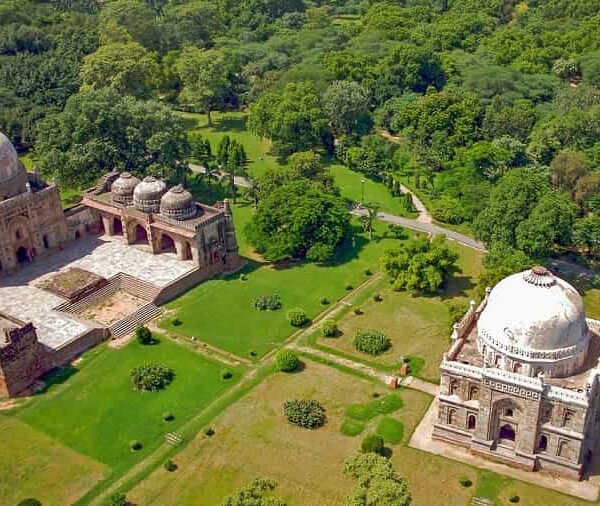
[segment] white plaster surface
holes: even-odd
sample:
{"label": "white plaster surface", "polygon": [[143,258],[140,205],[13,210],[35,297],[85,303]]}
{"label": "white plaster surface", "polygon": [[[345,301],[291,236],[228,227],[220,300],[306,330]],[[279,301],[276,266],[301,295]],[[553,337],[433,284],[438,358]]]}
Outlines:
{"label": "white plaster surface", "polygon": [[44,279],[59,271],[74,267],[78,267],[108,278],[121,272],[162,287],[194,268],[193,261],[179,261],[173,253],[154,255],[144,246],[127,246],[121,236],[112,237],[104,236],[99,238],[95,237],[87,237],[69,245],[67,249],[23,267],[19,272],[9,277],[0,279],[0,311],[25,322],[32,322],[36,328],[39,340],[46,346],[55,349],[75,339],[94,324],[53,309],[65,301],[61,298],[36,286]]}

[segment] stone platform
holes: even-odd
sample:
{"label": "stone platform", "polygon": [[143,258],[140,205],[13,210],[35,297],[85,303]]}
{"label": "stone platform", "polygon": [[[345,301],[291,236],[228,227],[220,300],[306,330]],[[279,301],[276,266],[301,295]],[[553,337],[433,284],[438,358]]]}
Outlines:
{"label": "stone platform", "polygon": [[39,288],[40,284],[57,272],[76,267],[89,271],[105,278],[109,278],[119,273],[125,273],[161,288],[194,269],[194,262],[178,260],[173,252],[156,255],[150,253],[147,246],[127,246],[121,236],[103,237],[87,237],[70,244],[67,249],[25,266],[17,273],[9,277],[0,279],[0,311],[25,322],[32,322],[37,330],[39,342],[52,349],[57,349],[74,340],[94,326],[94,323],[75,316],[56,311],[55,307],[65,302],[65,299]]}

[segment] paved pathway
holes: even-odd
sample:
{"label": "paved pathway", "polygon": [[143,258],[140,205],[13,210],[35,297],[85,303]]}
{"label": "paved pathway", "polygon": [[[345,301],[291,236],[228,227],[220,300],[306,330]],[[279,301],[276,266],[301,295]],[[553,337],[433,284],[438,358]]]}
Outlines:
{"label": "paved pathway", "polygon": [[[234,176],[234,185],[237,186],[246,188],[251,187],[251,182],[248,178],[241,176]],[[188,165],[193,173],[198,174],[206,174],[206,168],[200,165],[189,163]],[[229,176],[227,172],[220,170],[218,174],[219,179]]]}
{"label": "paved pathway", "polygon": [[429,224],[433,223],[433,219],[423,202],[419,199],[417,195],[408,188],[402,184],[400,184],[400,189],[402,193],[410,195],[414,206],[419,214],[417,221],[421,223]]}
{"label": "paved pathway", "polygon": [[[485,246],[480,242],[466,235],[453,231],[432,223],[425,223],[421,222],[417,219],[412,219],[398,216],[383,212],[379,212],[377,216],[380,220],[395,224],[414,230],[435,235],[444,235],[449,239],[457,242],[471,248],[481,251],[486,251]],[[355,215],[360,216],[366,215],[367,210],[359,208],[353,208],[350,212]]]}

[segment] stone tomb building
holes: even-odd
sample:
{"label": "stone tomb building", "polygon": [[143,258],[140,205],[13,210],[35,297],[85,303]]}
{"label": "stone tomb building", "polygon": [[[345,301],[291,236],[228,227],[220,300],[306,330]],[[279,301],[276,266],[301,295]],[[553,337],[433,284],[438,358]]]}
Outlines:
{"label": "stone tomb building", "polygon": [[530,471],[541,470],[580,479],[596,450],[595,436],[600,428],[600,400],[598,360],[600,355],[600,338],[596,321],[586,319],[581,297],[572,286],[543,267],[535,267],[529,270],[509,276],[496,285],[476,309],[474,302],[462,321],[454,327],[454,342],[441,363],[441,383],[438,398],[439,411],[433,431],[434,438],[466,447],[473,453]]}
{"label": "stone tomb building", "polygon": [[[195,202],[191,194],[179,185],[168,190],[164,182],[152,177],[140,181],[128,173],[111,172],[103,177],[97,186],[86,191],[82,203],[63,212],[58,187],[43,181],[36,172],[28,173],[18,159],[16,151],[6,136],[0,133],[0,396],[12,396],[31,386],[40,375],[67,362],[108,336],[120,337],[160,313],[160,306],[200,282],[222,272],[234,270],[240,266],[232,213],[227,201],[211,206]],[[131,313],[118,315],[118,320],[109,324],[89,318],[96,313],[91,309],[109,298],[132,300]]]}

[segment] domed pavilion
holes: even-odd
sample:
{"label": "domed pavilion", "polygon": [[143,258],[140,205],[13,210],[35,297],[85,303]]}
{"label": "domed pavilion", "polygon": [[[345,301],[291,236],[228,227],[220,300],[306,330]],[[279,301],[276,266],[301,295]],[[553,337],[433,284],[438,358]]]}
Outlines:
{"label": "domed pavilion", "polygon": [[473,301],[469,310],[460,322],[454,325],[452,347],[443,356],[437,418],[433,432],[433,438],[469,448],[474,453],[530,471],[541,470],[581,479],[595,450],[594,433],[600,429],[599,371],[600,341],[597,322],[586,318],[582,298],[574,287],[544,267],[536,266],[523,272],[512,274],[487,291],[484,299],[478,308]]}

